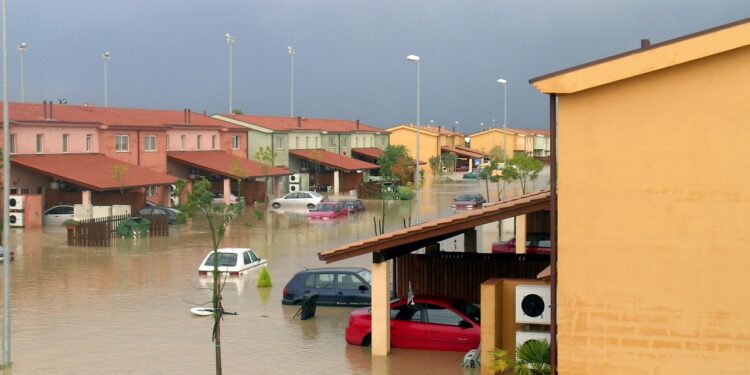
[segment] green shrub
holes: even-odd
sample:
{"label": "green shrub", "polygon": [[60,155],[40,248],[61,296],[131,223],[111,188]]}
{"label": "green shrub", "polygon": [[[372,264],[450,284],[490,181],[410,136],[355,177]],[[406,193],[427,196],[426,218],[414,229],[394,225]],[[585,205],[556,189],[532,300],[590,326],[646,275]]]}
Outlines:
{"label": "green shrub", "polygon": [[135,220],[131,219],[123,220],[118,226],[116,230],[117,235],[121,237],[128,238],[133,238],[144,237],[148,236],[149,232],[150,225],[150,221],[144,218],[139,218],[141,219]]}
{"label": "green shrub", "polygon": [[267,267],[262,267],[259,277],[257,285],[257,287],[262,288],[268,288],[272,286],[272,284],[269,272],[268,273]]}
{"label": "green shrub", "polygon": [[397,190],[395,195],[397,199],[402,200],[409,200],[413,198],[414,194],[411,188],[404,186],[398,186]]}
{"label": "green shrub", "polygon": [[80,225],[81,224],[77,221],[73,219],[67,219],[61,224],[66,227],[74,226],[76,227]]}

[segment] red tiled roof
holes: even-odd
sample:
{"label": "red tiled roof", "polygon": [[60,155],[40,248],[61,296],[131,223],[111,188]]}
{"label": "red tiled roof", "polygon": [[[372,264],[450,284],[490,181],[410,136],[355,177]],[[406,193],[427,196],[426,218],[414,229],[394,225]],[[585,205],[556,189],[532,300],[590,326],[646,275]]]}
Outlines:
{"label": "red tiled roof", "polygon": [[263,164],[259,162],[236,156],[230,154],[222,151],[168,151],[167,154],[168,159],[230,178],[234,178],[235,174],[232,170],[238,161],[248,178],[272,176],[291,175],[287,168],[271,167],[267,172],[263,170]]}
{"label": "red tiled roof", "polygon": [[[320,149],[297,149],[289,151],[290,155],[328,166],[337,169],[349,172],[357,170],[372,169],[377,169],[381,168],[377,165],[369,163]],[[314,155],[316,151],[319,155]]]}
{"label": "red tiled roof", "polygon": [[111,126],[165,127],[184,126],[218,128],[224,128],[230,130],[246,130],[245,128],[198,113],[181,110],[165,110],[122,108],[52,104],[51,116],[44,108],[43,103],[9,103],[9,120],[16,122],[43,122],[52,124],[56,122],[93,124]]}
{"label": "red tiled roof", "polygon": [[373,147],[371,148],[355,148],[351,149],[352,153],[356,153],[361,155],[376,159],[378,159],[383,156],[384,151],[382,149]]}
{"label": "red tiled roof", "polygon": [[231,115],[223,114],[222,116],[264,128],[276,131],[309,130],[324,131],[341,133],[360,132],[369,132],[382,133],[384,130],[360,123],[358,128],[356,121],[334,119],[302,118],[298,122],[298,118],[269,116],[245,115]]}
{"label": "red tiled roof", "polygon": [[[13,165],[28,169],[89,189],[98,191],[113,190],[123,188],[142,187],[156,185],[173,184],[177,179],[173,176],[153,171],[147,168],[129,164],[101,154],[49,154],[47,155],[15,155],[10,159]],[[122,184],[114,179],[112,167],[116,165],[127,165]]]}
{"label": "red tiled roof", "polygon": [[465,157],[476,159],[483,158],[487,156],[481,151],[462,146],[451,147],[449,146],[441,146],[441,150],[456,154],[460,156]]}
{"label": "red tiled roof", "polygon": [[425,243],[435,243],[439,240],[460,234],[465,230],[511,217],[532,212],[550,209],[550,190],[546,190],[498,203],[491,204],[483,208],[465,212],[419,224],[414,226],[388,233],[321,252],[318,255],[319,259],[328,263],[346,259],[356,256],[368,254],[378,254],[384,258],[391,259],[396,256],[416,250],[423,247]]}

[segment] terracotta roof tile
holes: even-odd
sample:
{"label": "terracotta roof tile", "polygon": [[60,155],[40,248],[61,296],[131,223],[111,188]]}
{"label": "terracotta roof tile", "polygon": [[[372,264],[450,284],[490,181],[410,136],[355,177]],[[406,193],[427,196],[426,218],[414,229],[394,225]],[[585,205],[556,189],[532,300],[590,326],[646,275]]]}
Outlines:
{"label": "terracotta roof tile", "polygon": [[[381,168],[377,165],[369,163],[320,149],[296,149],[288,151],[291,155],[328,166],[337,169],[349,172],[357,170],[377,169]],[[317,151],[318,155],[314,155]]]}
{"label": "terracotta roof tile", "polygon": [[307,118],[303,117],[298,123],[298,118],[274,116],[240,115],[231,115],[223,114],[222,116],[257,126],[276,131],[311,130],[346,133],[357,132],[368,132],[383,133],[384,130],[368,125],[360,123],[358,129],[356,121],[333,119]]}
{"label": "terracotta roof tile", "polygon": [[353,148],[351,151],[358,154],[372,158],[377,159],[381,158],[384,152],[382,149],[373,147],[371,148]]}
{"label": "terracotta roof tile", "polygon": [[185,164],[227,177],[234,178],[235,176],[232,170],[238,161],[248,178],[271,176],[282,176],[291,174],[286,168],[272,167],[267,171],[263,171],[263,164],[256,161],[250,160],[232,155],[222,151],[168,151],[167,154],[168,159]]}

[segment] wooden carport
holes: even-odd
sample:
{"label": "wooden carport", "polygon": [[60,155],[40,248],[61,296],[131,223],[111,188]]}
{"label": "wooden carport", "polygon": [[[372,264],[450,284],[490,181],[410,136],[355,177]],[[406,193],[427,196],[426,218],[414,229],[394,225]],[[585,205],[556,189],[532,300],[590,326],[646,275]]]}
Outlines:
{"label": "wooden carport", "polygon": [[[546,190],[482,208],[427,222],[411,227],[388,233],[319,253],[320,260],[330,263],[357,256],[373,254],[371,303],[372,307],[372,356],[387,356],[390,350],[390,267],[388,261],[426,247],[427,251],[438,242],[462,234],[470,238],[476,227],[508,218],[526,215],[526,214],[550,209],[550,191]],[[525,226],[521,225],[517,231],[516,242],[522,253],[525,243]]]}

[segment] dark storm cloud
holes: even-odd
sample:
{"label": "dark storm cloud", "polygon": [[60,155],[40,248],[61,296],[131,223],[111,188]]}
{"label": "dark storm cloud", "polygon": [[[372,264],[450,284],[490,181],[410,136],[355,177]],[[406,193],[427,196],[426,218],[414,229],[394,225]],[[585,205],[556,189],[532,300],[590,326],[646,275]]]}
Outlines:
{"label": "dark storm cloud", "polygon": [[418,0],[414,1],[286,0],[257,1],[159,0],[42,2],[9,0],[9,71],[11,100],[19,100],[19,58],[14,46],[23,41],[30,45],[25,60],[27,101],[67,98],[70,103],[103,103],[103,51],[110,51],[109,101],[112,106],[205,110],[212,113],[227,111],[227,48],[224,33],[234,35],[234,105],[246,113],[289,115],[289,60],[287,44],[295,47],[295,113],[312,117],[350,118],[381,127],[416,121],[416,67],[404,58],[409,54],[421,55],[422,123],[434,122],[449,126],[460,120],[460,130],[467,132],[502,121],[502,88],[495,82],[499,77],[508,80],[508,125],[515,127],[547,127],[547,99],[528,84],[529,78],[638,47],[641,37],[658,42],[737,20],[750,15],[750,2],[743,0],[703,1],[675,0],[654,1],[548,0],[486,1],[480,0],[450,1]]}

